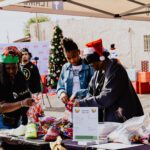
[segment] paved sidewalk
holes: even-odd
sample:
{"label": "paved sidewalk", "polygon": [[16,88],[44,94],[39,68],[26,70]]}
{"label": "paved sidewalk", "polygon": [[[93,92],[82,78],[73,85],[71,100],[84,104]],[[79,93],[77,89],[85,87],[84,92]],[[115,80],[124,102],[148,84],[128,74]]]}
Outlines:
{"label": "paved sidewalk", "polygon": [[48,102],[48,100],[45,95],[44,100],[45,105],[42,107],[45,108],[45,115],[48,115],[53,116],[57,118],[59,118],[63,116],[65,109],[64,104],[61,102],[62,101],[58,99],[57,96],[49,96],[50,103],[52,107],[51,108]]}
{"label": "paved sidewalk", "polygon": [[150,113],[150,94],[140,94],[138,95],[139,97],[144,110],[144,113]]}

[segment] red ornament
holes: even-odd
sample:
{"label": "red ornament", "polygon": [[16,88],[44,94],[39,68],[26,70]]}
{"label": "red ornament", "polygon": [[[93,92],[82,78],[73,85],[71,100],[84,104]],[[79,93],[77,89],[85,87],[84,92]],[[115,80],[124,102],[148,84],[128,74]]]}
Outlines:
{"label": "red ornament", "polygon": [[66,109],[70,112],[72,112],[73,108],[73,102],[71,101],[70,100],[67,104]]}

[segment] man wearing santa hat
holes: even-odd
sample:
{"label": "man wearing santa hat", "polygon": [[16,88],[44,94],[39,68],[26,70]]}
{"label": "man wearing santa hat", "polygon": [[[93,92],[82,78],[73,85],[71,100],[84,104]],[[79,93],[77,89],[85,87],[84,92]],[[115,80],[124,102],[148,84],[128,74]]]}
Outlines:
{"label": "man wearing santa hat", "polygon": [[90,97],[86,98],[74,103],[74,106],[88,107],[99,107],[99,121],[106,121],[123,122],[127,119],[131,118],[135,116],[139,116],[143,115],[143,110],[140,102],[138,97],[133,88],[126,71],[123,66],[119,63],[118,63],[116,59],[109,59],[109,52],[104,51],[101,38],[97,40],[86,44],[87,48],[85,49],[84,53],[86,56],[85,58],[88,64],[89,64],[96,70],[93,76],[89,85],[89,92],[91,95]]}

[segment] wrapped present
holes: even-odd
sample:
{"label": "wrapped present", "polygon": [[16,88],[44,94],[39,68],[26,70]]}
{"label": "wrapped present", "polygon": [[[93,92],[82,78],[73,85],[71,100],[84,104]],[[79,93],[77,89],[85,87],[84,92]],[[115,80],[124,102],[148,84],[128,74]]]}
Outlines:
{"label": "wrapped present", "polygon": [[73,135],[73,128],[66,128],[63,133],[64,135],[65,136],[72,139]]}
{"label": "wrapped present", "polygon": [[139,82],[139,94],[150,94],[150,82],[147,82],[143,83]]}
{"label": "wrapped present", "polygon": [[149,70],[149,61],[145,60],[146,61],[141,61],[141,71],[144,72],[148,72]]}
{"label": "wrapped present", "polygon": [[58,126],[54,125],[55,126],[52,126],[49,128],[47,133],[44,137],[44,141],[53,141],[57,139],[57,135],[58,137],[60,133],[60,128]]}
{"label": "wrapped present", "polygon": [[68,122],[63,126],[61,126],[61,134],[63,138],[71,138],[72,140],[73,134],[73,124],[74,123]]}
{"label": "wrapped present", "polygon": [[39,122],[39,117],[40,117],[44,116],[44,112],[42,108],[41,95],[34,95],[32,96],[35,101],[34,105],[30,107],[27,113],[28,117],[30,121],[35,123]]}
{"label": "wrapped present", "polygon": [[73,102],[71,101],[70,100],[67,104],[66,109],[70,112],[72,112],[73,108]]}
{"label": "wrapped present", "polygon": [[130,143],[138,144],[142,143],[142,138],[138,135],[132,135],[129,140],[132,142]]}
{"label": "wrapped present", "polygon": [[56,122],[56,118],[55,117],[47,116],[45,117],[39,117],[39,123],[38,121],[40,128],[41,128],[43,133],[45,134],[49,131],[48,130],[52,124]]}
{"label": "wrapped present", "polygon": [[47,134],[48,130],[50,127],[50,125],[49,124],[45,124],[41,126],[42,130],[43,130],[44,134]]}
{"label": "wrapped present", "polygon": [[43,137],[46,133],[41,127],[39,129],[38,127],[37,136],[39,137]]}
{"label": "wrapped present", "polygon": [[137,77],[137,81],[140,82],[150,82],[150,72],[138,72]]}
{"label": "wrapped present", "polygon": [[132,144],[148,144],[149,146],[150,142],[150,135],[142,136],[136,135],[132,135],[134,136],[131,136],[130,140]]}
{"label": "wrapped present", "polygon": [[41,125],[46,124],[51,124],[55,122],[56,120],[56,118],[54,117],[48,116],[44,116],[46,117],[40,117],[39,120],[41,124]]}

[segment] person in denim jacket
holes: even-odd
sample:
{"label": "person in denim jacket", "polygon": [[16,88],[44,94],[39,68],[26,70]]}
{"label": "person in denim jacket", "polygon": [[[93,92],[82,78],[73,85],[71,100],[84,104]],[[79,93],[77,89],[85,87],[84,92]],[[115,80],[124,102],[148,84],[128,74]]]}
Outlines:
{"label": "person in denim jacket", "polygon": [[57,95],[62,101],[65,105],[69,100],[74,99],[80,99],[85,98],[88,92],[88,86],[90,81],[93,74],[93,69],[88,65],[84,63],[80,56],[80,50],[79,50],[77,45],[73,40],[68,38],[64,38],[62,42],[65,56],[68,62],[69,63],[67,63],[63,65],[59,80],[57,86]]}

